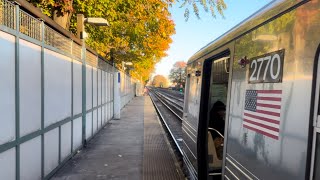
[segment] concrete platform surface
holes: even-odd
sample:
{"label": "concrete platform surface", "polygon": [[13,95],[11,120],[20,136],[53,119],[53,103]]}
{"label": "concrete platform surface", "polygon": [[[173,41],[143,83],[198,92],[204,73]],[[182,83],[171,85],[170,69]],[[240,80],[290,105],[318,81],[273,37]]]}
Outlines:
{"label": "concrete platform surface", "polygon": [[150,99],[148,96],[144,96],[135,98],[121,110],[121,120],[112,120],[98,133],[94,136],[92,140],[88,142],[87,147],[82,150],[70,160],[53,176],[52,180],[98,180],[102,179],[123,180],[145,180],[180,179],[184,178],[166,139],[164,132],[157,118],[157,115]]}

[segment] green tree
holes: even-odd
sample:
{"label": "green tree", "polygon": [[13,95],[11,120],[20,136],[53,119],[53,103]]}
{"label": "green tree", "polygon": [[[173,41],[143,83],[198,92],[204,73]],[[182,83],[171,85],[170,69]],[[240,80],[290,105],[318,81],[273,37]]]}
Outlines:
{"label": "green tree", "polygon": [[192,6],[194,13],[197,17],[198,18],[200,18],[199,8],[198,7],[199,5],[203,7],[205,11],[206,12],[210,12],[213,17],[216,17],[216,11],[218,11],[218,13],[224,17],[223,11],[227,8],[227,6],[224,1],[225,0],[182,0],[181,3],[181,7],[185,7],[185,11],[184,16],[186,20],[188,20],[190,13],[189,7]]}
{"label": "green tree", "polygon": [[185,70],[186,66],[186,62],[182,61],[180,61],[176,62],[173,66],[173,67],[170,71],[169,78],[171,81],[171,82],[176,84],[176,86],[181,87],[179,86],[185,87],[186,72]]}

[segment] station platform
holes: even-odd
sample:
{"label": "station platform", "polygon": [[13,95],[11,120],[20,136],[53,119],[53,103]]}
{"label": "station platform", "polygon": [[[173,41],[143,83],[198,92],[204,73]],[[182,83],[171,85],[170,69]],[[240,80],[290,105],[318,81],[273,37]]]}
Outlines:
{"label": "station platform", "polygon": [[83,149],[65,164],[52,178],[55,180],[88,180],[101,179],[124,180],[174,180],[185,179],[164,131],[162,128],[156,112],[149,96],[144,96],[140,97],[136,97],[129,102],[121,111],[121,120],[112,120],[98,133],[88,142],[87,147]]}

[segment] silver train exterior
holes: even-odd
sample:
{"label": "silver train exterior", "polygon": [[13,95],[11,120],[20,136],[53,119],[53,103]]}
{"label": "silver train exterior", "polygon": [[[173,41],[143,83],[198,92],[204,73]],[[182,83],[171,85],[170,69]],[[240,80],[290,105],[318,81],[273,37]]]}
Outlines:
{"label": "silver train exterior", "polygon": [[[277,0],[270,3],[226,33],[201,49],[188,60],[183,125],[183,140],[184,164],[190,175],[190,179],[208,179],[208,152],[207,147],[208,115],[209,109],[208,104],[210,84],[211,72],[210,67],[215,60],[225,57],[229,57],[228,74],[224,143],[222,167],[222,179],[315,179],[320,178],[320,121],[316,121],[320,116],[318,107],[319,101],[320,67],[318,69],[320,36],[320,0],[305,1],[291,0]],[[269,129],[258,127],[248,129],[244,121],[248,89],[256,92],[275,91],[280,92],[280,104],[279,121],[276,133],[267,131]],[[275,70],[275,64],[270,71],[273,75],[281,73],[281,78],[274,82],[265,80],[257,81],[251,81],[252,71],[248,69],[253,67],[252,62],[255,58],[271,56],[281,50],[283,60],[276,59],[279,65],[282,61],[281,69]],[[267,136],[268,132],[274,136]]]}

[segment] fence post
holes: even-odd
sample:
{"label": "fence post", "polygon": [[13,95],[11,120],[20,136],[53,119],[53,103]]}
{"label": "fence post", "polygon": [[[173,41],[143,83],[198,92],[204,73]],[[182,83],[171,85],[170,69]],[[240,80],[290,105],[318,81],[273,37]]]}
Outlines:
{"label": "fence post", "polygon": [[[15,4],[15,17],[14,15],[15,21],[15,28],[17,35],[16,33],[15,42],[15,107],[16,115],[15,113],[16,129],[16,134],[15,132],[16,139],[19,143],[20,137],[20,101],[19,74],[19,63],[20,59],[19,54],[20,54],[19,50],[20,38],[19,31],[20,33],[20,8],[18,4]],[[16,147],[16,180],[20,180],[20,144],[17,144]]]}
{"label": "fence post", "polygon": [[114,115],[113,113],[114,119],[120,119],[121,102],[120,84],[121,82],[121,76],[120,72],[116,70],[114,73]]}
{"label": "fence post", "polygon": [[82,145],[85,146],[86,146],[86,50],[84,42],[84,40],[82,40],[82,50],[81,54],[82,62]]}

